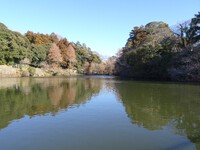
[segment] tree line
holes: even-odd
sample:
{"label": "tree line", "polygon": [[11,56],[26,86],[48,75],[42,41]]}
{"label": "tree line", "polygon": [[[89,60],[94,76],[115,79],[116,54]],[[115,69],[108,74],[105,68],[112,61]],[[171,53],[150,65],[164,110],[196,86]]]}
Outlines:
{"label": "tree line", "polygon": [[200,12],[194,16],[191,20],[179,24],[176,28],[170,28],[167,23],[161,22],[150,22],[144,26],[134,27],[130,33],[127,42],[123,48],[118,52],[116,61],[115,62],[115,74],[120,76],[131,77],[138,79],[152,79],[167,80],[190,81],[200,81]]}
{"label": "tree line", "polygon": [[21,33],[9,30],[4,24],[0,23],[0,65],[8,65],[25,64],[32,67],[45,68],[59,68],[76,70],[80,73],[85,74],[114,74],[119,76],[130,77],[137,79],[175,80],[182,81],[200,81],[200,11],[191,20],[178,24],[177,27],[170,28],[168,24],[163,22],[151,22],[143,26],[135,27],[131,31],[124,47],[120,49],[116,56],[112,56],[106,61],[102,61],[102,59],[98,53],[93,51],[83,43],[77,42],[70,42],[65,38],[61,38],[54,33],[49,34],[35,33],[29,31],[23,35]]}
{"label": "tree line", "polygon": [[81,44],[79,41],[75,43],[74,42],[70,42],[65,38],[61,38],[54,33],[48,34],[39,33],[35,33],[31,31],[27,31],[24,36],[21,33],[9,30],[3,23],[0,23],[0,65],[17,65],[19,64],[28,65],[32,67],[43,68],[56,68],[71,69],[76,70],[81,73],[94,74],[108,74],[109,71],[105,72],[106,66],[107,66],[105,62],[102,62],[100,55],[96,52],[92,51],[91,48],[87,47],[85,43]]}

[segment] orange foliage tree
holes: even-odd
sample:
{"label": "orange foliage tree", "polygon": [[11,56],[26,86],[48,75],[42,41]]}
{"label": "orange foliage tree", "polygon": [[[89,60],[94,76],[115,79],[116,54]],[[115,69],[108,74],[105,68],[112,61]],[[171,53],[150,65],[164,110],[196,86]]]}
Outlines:
{"label": "orange foliage tree", "polygon": [[76,56],[74,46],[73,47],[72,43],[69,43],[68,48],[67,46],[67,51],[66,55],[67,53],[67,58],[69,62],[69,68],[71,69],[73,64],[76,62]]}
{"label": "orange foliage tree", "polygon": [[59,42],[57,44],[60,50],[61,50],[61,54],[63,61],[62,60],[62,65],[63,67],[67,67],[68,66],[67,59],[67,47],[69,43],[67,39],[66,38],[59,40]]}
{"label": "orange foliage tree", "polygon": [[51,47],[48,54],[48,58],[49,62],[53,64],[55,66],[59,66],[59,65],[62,61],[61,51],[60,50],[58,46],[54,43],[51,45]]}
{"label": "orange foliage tree", "polygon": [[30,31],[28,31],[25,35],[32,44],[42,45],[43,44],[57,43],[58,42],[58,38],[56,34],[54,33],[49,34],[51,35],[46,34],[34,33]]}

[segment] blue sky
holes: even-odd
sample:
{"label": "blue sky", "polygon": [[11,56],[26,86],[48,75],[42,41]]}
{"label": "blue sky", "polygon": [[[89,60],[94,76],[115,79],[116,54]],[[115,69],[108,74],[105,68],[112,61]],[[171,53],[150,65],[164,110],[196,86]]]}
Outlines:
{"label": "blue sky", "polygon": [[45,33],[49,34],[53,32],[67,38],[70,41],[76,42],[78,40],[82,43],[86,43],[94,51],[98,51],[101,55],[110,56],[115,55],[120,48],[124,46],[131,30],[135,26],[144,25],[152,21],[163,21],[169,24],[170,26],[191,18],[200,10],[200,0],[127,0],[0,0],[0,22],[4,23],[10,29],[24,33],[29,30],[35,32]]}

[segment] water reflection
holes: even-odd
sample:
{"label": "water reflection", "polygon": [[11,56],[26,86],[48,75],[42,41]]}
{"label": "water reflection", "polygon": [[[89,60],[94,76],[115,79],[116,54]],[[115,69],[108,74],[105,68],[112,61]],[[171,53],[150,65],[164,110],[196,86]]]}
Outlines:
{"label": "water reflection", "polygon": [[0,129],[6,127],[10,121],[24,117],[25,115],[29,115],[31,117],[34,115],[45,115],[46,113],[50,113],[54,116],[60,109],[66,109],[70,106],[77,106],[84,103],[88,101],[91,97],[99,92],[102,86],[103,80],[96,80],[92,78],[86,78],[88,79],[80,78],[70,78],[66,79],[62,78],[8,78],[2,78],[0,81],[0,94],[1,98],[0,103]]}
{"label": "water reflection", "polygon": [[146,82],[129,82],[123,81],[125,82],[115,83],[116,92],[119,98],[122,102],[125,107],[126,111],[128,115],[131,119],[132,123],[150,130],[159,130],[164,128],[168,128],[168,130],[172,130],[172,132],[180,135],[187,136],[193,143],[197,143],[199,149],[200,147],[200,108],[200,87],[195,85],[173,84],[166,84]]}
{"label": "water reflection", "polygon": [[[58,113],[63,110],[65,117],[57,120],[64,124],[57,124],[51,127],[46,121],[45,127],[35,129],[34,132],[38,133],[42,131],[47,135],[43,136],[48,139],[49,131],[44,129],[48,126],[58,131],[54,133],[50,132],[55,139],[55,143],[60,143],[60,140],[67,139],[69,144],[72,148],[75,144],[81,150],[83,148],[76,144],[77,137],[82,142],[82,146],[88,147],[84,144],[93,141],[90,143],[94,148],[99,147],[100,150],[103,142],[105,146],[103,149],[107,147],[113,147],[113,142],[115,142],[115,149],[130,149],[137,145],[135,149],[145,147],[143,143],[144,141],[158,148],[163,148],[163,144],[169,146],[169,149],[179,149],[191,147],[191,142],[195,144],[196,148],[200,150],[200,86],[196,85],[149,82],[123,81],[110,78],[92,77],[84,78],[0,78],[0,130],[7,127],[13,120],[20,119],[27,115],[30,117],[44,115],[52,119],[52,124],[55,121],[51,117],[55,119]],[[168,145],[174,141],[166,142],[172,138],[176,139],[175,145]],[[70,113],[69,108],[80,108]],[[24,128],[19,131],[27,135],[27,132],[23,132]],[[40,141],[38,134],[33,141],[37,139]],[[159,144],[152,137],[159,140]],[[88,107],[81,108],[82,104]],[[179,135],[185,138],[186,139],[180,139]],[[62,144],[65,145],[67,141],[63,141]],[[37,120],[43,121],[44,117]],[[14,132],[11,130],[8,134]],[[67,131],[66,128],[72,129]],[[9,143],[9,139],[5,142]],[[35,119],[31,118],[29,121]],[[164,137],[162,140],[160,136]],[[27,137],[33,137],[31,135]]]}

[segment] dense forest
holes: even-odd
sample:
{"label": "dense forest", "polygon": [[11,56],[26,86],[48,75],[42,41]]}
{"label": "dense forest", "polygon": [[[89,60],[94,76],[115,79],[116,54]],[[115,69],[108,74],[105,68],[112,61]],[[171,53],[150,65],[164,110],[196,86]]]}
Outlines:
{"label": "dense forest", "polygon": [[[151,22],[143,26],[136,27],[130,32],[129,37],[125,45],[116,55],[109,58],[105,61],[102,61],[102,59],[98,53],[91,50],[86,44],[82,44],[79,42],[69,42],[66,38],[62,38],[54,33],[49,34],[35,33],[29,31],[23,35],[21,33],[9,30],[4,24],[0,23],[0,65],[6,65],[17,66],[24,65],[29,66],[27,75],[25,74],[22,76],[34,76],[34,68],[51,69],[55,69],[60,68],[65,70],[68,69],[81,74],[114,74],[120,76],[138,79],[171,80],[182,81],[200,81],[200,12],[191,19],[185,22],[179,24],[175,27],[169,27],[168,23],[160,22]],[[52,72],[52,76],[57,73]]]}
{"label": "dense forest", "polygon": [[200,81],[200,11],[195,17],[190,20],[180,24],[176,27],[170,28],[167,23],[161,22],[151,22],[143,26],[138,27],[134,27],[130,34],[126,44],[118,53],[116,62],[115,69],[116,74],[120,76],[131,77],[138,79],[174,80],[183,81]]}
{"label": "dense forest", "polygon": [[49,34],[35,33],[29,31],[23,35],[21,33],[9,30],[4,24],[0,23],[0,65],[7,65],[18,66],[25,65],[29,66],[30,75],[34,75],[34,68],[54,68],[54,70],[58,68],[66,69],[70,69],[79,72],[77,73],[98,74],[110,74],[109,67],[106,67],[109,62],[102,62],[100,55],[98,53],[94,52],[88,47],[84,43],[82,44],[79,42],[73,43],[75,42],[70,42],[65,38],[61,38],[54,33]]}

